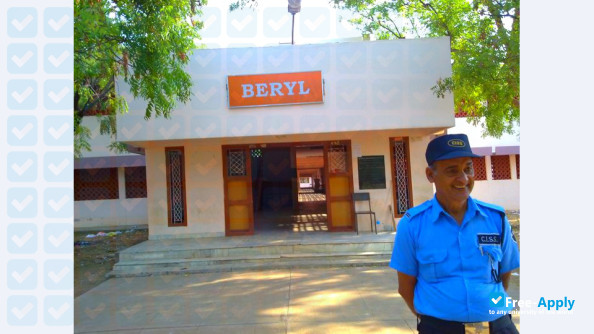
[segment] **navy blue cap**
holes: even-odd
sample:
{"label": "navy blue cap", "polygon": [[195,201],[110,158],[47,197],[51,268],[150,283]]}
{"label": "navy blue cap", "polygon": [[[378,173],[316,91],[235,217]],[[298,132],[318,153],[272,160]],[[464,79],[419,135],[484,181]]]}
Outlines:
{"label": "navy blue cap", "polygon": [[428,144],[426,152],[426,159],[429,166],[435,161],[444,160],[462,157],[482,157],[473,153],[470,146],[467,135],[463,134],[447,134],[434,139]]}

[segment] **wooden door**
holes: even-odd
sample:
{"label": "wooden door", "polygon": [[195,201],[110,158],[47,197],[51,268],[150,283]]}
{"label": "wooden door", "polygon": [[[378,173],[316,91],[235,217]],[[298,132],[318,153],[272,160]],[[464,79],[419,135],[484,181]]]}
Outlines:
{"label": "wooden door", "polygon": [[334,232],[339,231],[354,231],[354,209],[351,196],[353,192],[352,173],[351,150],[350,141],[334,141],[324,144],[324,154],[326,174],[326,191],[328,224],[329,230]]}
{"label": "wooden door", "polygon": [[246,144],[242,146],[223,146],[224,181],[225,205],[225,230],[226,236],[243,235],[252,235],[254,232],[254,226],[252,192],[250,149]]}

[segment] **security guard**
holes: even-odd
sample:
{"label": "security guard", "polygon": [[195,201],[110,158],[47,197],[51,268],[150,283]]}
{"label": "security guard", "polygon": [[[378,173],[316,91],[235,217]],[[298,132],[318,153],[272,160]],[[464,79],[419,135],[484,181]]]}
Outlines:
{"label": "security guard", "polygon": [[399,223],[390,266],[398,271],[399,292],[411,310],[418,318],[417,328],[420,334],[431,333],[518,333],[509,313],[512,305],[505,305],[507,288],[512,270],[519,268],[519,254],[518,247],[503,208],[470,198],[474,183],[473,157],[481,157],[472,153],[467,137],[464,133],[439,136],[429,143],[426,152],[427,167],[426,176],[430,183],[434,183],[436,192],[433,198],[407,211]]}

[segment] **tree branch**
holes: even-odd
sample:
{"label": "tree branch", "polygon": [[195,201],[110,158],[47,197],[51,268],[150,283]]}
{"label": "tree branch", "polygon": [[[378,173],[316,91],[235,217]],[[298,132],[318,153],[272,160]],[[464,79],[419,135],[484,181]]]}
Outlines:
{"label": "tree branch", "polygon": [[435,9],[431,3],[426,3],[422,0],[419,0],[419,1],[424,7],[428,8],[435,14],[438,19],[439,17],[439,22],[446,31],[448,36],[452,37],[451,31],[450,30],[446,22],[443,21],[440,16],[436,9]]}
{"label": "tree branch", "polygon": [[91,103],[89,103],[89,101],[86,102],[84,107],[80,110],[82,116],[83,115],[94,107],[106,97],[111,91],[115,86],[114,77],[112,76],[109,82],[105,85],[103,90],[99,95],[94,98],[93,99]]}
{"label": "tree branch", "polygon": [[400,36],[399,38],[403,39],[406,37],[398,30],[397,25],[388,14],[388,18],[395,28],[399,34]]}
{"label": "tree branch", "polygon": [[380,21],[379,20],[375,20],[371,14],[371,18],[372,22],[376,22],[379,26],[385,29],[391,33],[398,38],[401,39],[405,38],[398,30],[396,26],[395,29],[396,27],[396,32],[395,32],[391,29],[385,25]]}

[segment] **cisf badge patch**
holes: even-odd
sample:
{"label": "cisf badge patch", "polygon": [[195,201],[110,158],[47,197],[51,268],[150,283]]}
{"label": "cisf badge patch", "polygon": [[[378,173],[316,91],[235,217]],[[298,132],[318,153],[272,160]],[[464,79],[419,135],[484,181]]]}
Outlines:
{"label": "cisf badge patch", "polygon": [[477,236],[479,245],[497,245],[501,243],[501,238],[499,234],[487,233],[482,234],[478,233]]}

